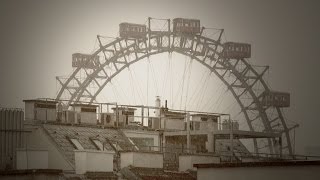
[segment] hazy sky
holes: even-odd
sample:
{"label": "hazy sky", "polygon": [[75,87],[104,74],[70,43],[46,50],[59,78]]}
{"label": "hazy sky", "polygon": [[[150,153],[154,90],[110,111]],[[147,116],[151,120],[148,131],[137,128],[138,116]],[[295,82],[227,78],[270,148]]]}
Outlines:
{"label": "hazy sky", "polygon": [[319,71],[320,63],[319,55],[320,49],[320,5],[319,1],[257,0],[175,1],[129,1],[48,1],[44,0],[34,1],[8,1],[0,0],[0,80],[1,88],[0,107],[23,107],[22,100],[41,97],[55,97],[56,91],[56,85],[55,76],[66,75],[72,73],[71,62],[71,53],[80,52],[88,53],[92,51],[98,34],[114,37],[118,35],[118,23],[125,22],[145,23],[148,17],[168,18],[183,17],[200,19],[202,25],[209,27],[224,28],[228,40],[232,41],[247,42],[252,44],[252,56],[250,60],[253,64],[270,66],[268,81],[272,89],[280,91],[286,91],[291,93],[291,107],[286,112],[286,117],[300,124],[300,128],[297,131],[297,144],[298,152],[303,152],[304,145],[320,145],[318,138],[320,134],[320,121],[319,117],[320,99],[320,75]]}

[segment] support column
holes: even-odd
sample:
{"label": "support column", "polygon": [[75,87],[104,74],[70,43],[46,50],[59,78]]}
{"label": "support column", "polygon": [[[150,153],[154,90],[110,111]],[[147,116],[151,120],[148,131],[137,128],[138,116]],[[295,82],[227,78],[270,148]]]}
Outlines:
{"label": "support column", "polygon": [[166,152],[166,138],[163,132],[162,135],[162,151],[165,152]]}
{"label": "support column", "polygon": [[141,111],[141,121],[143,127],[144,125],[144,106],[142,104]]}
{"label": "support column", "polygon": [[211,132],[207,134],[207,141],[208,139],[207,149],[209,153],[213,153],[215,148],[214,145],[215,147],[214,136],[212,132]]}
{"label": "support column", "polygon": [[233,157],[234,155],[233,151],[234,153],[233,137],[233,123],[230,118],[229,116],[230,128],[230,135],[231,149],[231,162],[233,162]]}
{"label": "support column", "polygon": [[280,154],[280,158],[282,158],[282,137],[280,135],[279,140],[279,146]]}
{"label": "support column", "polygon": [[190,141],[190,121],[189,117],[190,119],[190,114],[188,113],[186,114],[187,124],[187,152],[190,153],[191,142]]}
{"label": "support column", "polygon": [[116,102],[116,123],[118,129],[119,127],[119,117],[118,106]]}

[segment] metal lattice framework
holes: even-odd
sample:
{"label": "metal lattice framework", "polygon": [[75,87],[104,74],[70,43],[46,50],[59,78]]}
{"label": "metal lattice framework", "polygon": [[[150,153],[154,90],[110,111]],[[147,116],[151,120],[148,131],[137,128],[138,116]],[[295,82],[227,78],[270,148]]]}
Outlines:
{"label": "metal lattice framework", "polygon": [[[292,128],[287,127],[285,120],[279,107],[266,107],[262,106],[262,93],[271,91],[263,79],[263,75],[267,71],[268,67],[266,67],[260,72],[245,59],[224,59],[221,55],[223,48],[220,37],[216,40],[200,35],[192,35],[180,34],[172,32],[153,32],[149,30],[146,34],[144,39],[117,38],[111,42],[103,44],[99,36],[97,37],[101,47],[93,53],[92,56],[100,55],[99,66],[94,69],[90,69],[82,67],[75,68],[72,74],[67,79],[57,78],[57,80],[62,86],[56,98],[58,100],[66,97],[70,102],[85,101],[93,103],[100,92],[113,78],[123,70],[138,61],[156,54],[173,52],[187,56],[197,61],[212,71],[228,88],[238,103],[245,118],[248,126],[251,131],[267,132],[279,132],[283,133],[283,153],[292,155],[292,146],[289,132]],[[271,153],[275,153],[275,139],[268,139],[263,143],[259,143],[259,140],[253,139],[255,153],[262,152],[261,148],[267,150]],[[80,71],[85,72],[85,78],[80,78]],[[255,126],[256,123],[260,123],[263,128]]]}

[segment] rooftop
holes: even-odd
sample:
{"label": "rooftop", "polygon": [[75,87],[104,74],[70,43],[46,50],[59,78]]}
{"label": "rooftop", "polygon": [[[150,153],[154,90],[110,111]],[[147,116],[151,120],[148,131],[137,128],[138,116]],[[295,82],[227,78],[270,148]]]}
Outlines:
{"label": "rooftop", "polygon": [[[106,128],[104,129],[96,127],[80,126],[74,126],[59,124],[43,124],[42,126],[45,131],[50,137],[54,142],[56,146],[60,149],[63,154],[71,164],[75,164],[74,154],[74,150],[77,150],[76,145],[72,144],[71,139],[75,138],[79,143],[85,150],[97,150],[96,145],[92,142],[92,138],[98,140],[105,145],[104,147],[108,150],[114,151],[116,148],[120,148],[123,150],[127,150],[132,147],[132,143],[129,140],[123,133],[122,131],[114,128]],[[115,145],[118,146],[120,147],[115,147]]]}

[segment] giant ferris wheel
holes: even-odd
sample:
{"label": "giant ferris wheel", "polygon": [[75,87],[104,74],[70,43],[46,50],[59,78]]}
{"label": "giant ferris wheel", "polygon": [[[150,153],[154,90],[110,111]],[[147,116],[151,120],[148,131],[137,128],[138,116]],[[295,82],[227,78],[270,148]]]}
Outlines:
{"label": "giant ferris wheel", "polygon": [[[120,36],[104,43],[102,36],[97,36],[98,48],[91,54],[74,53],[72,57],[73,58],[72,65],[74,69],[71,75],[65,78],[57,77],[58,82],[61,87],[56,97],[56,100],[67,99],[67,106],[75,102],[86,102],[90,104],[96,102],[98,96],[107,85],[111,83],[119,74],[137,62],[161,54],[166,53],[170,54],[175,53],[189,58],[196,61],[209,70],[211,74],[215,75],[232,95],[239,108],[249,130],[254,132],[277,133],[282,133],[282,149],[283,153],[293,155],[293,145],[290,131],[297,126],[288,127],[282,109],[289,106],[291,96],[287,93],[272,91],[264,79],[264,75],[268,70],[268,66],[259,69],[252,65],[249,60],[251,56],[251,48],[250,44],[230,42],[225,42],[222,40],[223,30],[218,30],[219,33],[213,38],[204,34],[205,27],[200,28],[200,20],[190,19],[176,18],[172,20],[168,19],[158,19],[148,18],[147,24],[120,23]],[[254,150],[256,153],[261,152],[275,153],[275,147],[278,142],[273,138],[269,138],[264,141],[260,141],[253,139]],[[156,20],[166,24],[159,29],[154,28],[153,23]]]}

